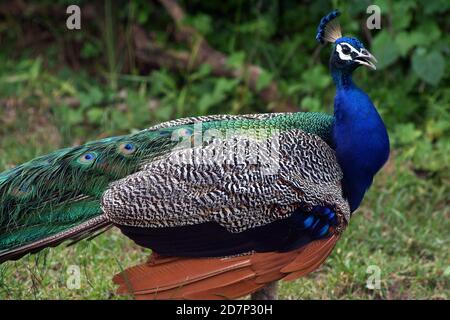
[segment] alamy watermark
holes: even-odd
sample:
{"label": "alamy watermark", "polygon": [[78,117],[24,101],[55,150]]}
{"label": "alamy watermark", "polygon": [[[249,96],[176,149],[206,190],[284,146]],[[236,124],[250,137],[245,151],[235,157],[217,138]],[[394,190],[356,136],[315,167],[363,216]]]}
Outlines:
{"label": "alamy watermark", "polygon": [[379,266],[375,265],[369,265],[366,270],[366,273],[371,275],[367,278],[366,285],[366,287],[371,290],[373,290],[377,289],[377,290],[381,289],[381,269]]}
{"label": "alamy watermark", "polygon": [[371,5],[367,7],[366,12],[366,13],[371,15],[366,19],[366,25],[369,30],[377,29],[377,30],[381,29],[381,9],[379,6],[375,5]]}
{"label": "alamy watermark", "polygon": [[81,276],[80,267],[77,265],[70,265],[67,269],[66,273],[68,275],[66,283],[67,288],[72,290],[81,288]]}
{"label": "alamy watermark", "polygon": [[69,15],[66,21],[66,27],[70,30],[80,30],[81,28],[81,10],[79,6],[75,5],[71,5],[67,7],[66,12]]}
{"label": "alamy watermark", "polygon": [[183,165],[187,164],[192,165],[228,165],[235,166],[246,165],[256,167],[264,175],[272,175],[277,173],[279,168],[280,156],[279,150],[280,144],[280,134],[279,130],[270,128],[238,129],[222,129],[210,128],[204,131],[202,122],[196,122],[193,127],[193,131],[189,128],[181,128],[172,132],[171,140],[177,142],[172,152],[167,159],[175,165]]}

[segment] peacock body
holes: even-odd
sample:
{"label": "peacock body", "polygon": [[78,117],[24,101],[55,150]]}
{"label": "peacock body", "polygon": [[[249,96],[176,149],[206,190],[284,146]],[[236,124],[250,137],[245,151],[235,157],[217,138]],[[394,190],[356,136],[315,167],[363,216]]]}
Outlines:
{"label": "peacock body", "polygon": [[228,115],[187,118],[166,122],[134,134],[90,142],[84,145],[55,151],[0,174],[0,262],[18,258],[69,239],[75,241],[94,236],[114,225],[139,245],[153,249],[153,256],[146,264],[134,267],[115,277],[120,292],[132,292],[139,298],[235,298],[255,291],[270,282],[281,279],[293,279],[313,271],[324,261],[347,226],[352,213],[357,209],[374,176],[386,161],[389,154],[389,140],[381,118],[367,95],[352,82],[351,74],[360,64],[374,68],[373,57],[357,39],[342,37],[336,22],[337,13],[333,12],[322,19],[318,32],[318,41],[335,42],[330,61],[331,73],[337,88],[333,116],[317,113],[278,113],[234,116]]}

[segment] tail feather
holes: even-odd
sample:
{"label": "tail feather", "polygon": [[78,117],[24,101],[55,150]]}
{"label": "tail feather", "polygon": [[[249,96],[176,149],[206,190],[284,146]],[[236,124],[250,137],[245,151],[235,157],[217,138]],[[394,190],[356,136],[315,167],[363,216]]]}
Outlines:
{"label": "tail feather", "polygon": [[317,253],[317,255],[309,260],[303,261],[299,263],[294,267],[291,265],[289,270],[292,270],[287,272],[285,268],[281,271],[284,273],[288,273],[284,279],[286,281],[291,281],[304,276],[317,269],[325,260],[331,252],[333,248],[335,243],[325,246]]}
{"label": "tail feather", "polygon": [[129,293],[134,295],[138,299],[233,299],[241,297],[256,291],[271,282],[282,279],[292,280],[310,273],[319,267],[332,251],[338,239],[339,235],[334,235],[326,239],[314,241],[301,248],[287,252],[253,253],[241,256],[224,258],[166,258],[154,257],[147,263],[130,268],[114,277],[113,281],[119,285],[118,293],[122,294]]}
{"label": "tail feather", "polygon": [[246,279],[238,282],[232,283],[218,287],[211,288],[207,290],[189,292],[184,295],[184,299],[195,300],[208,300],[231,299],[236,299],[250,294],[264,287],[264,284],[260,284],[256,283],[253,279]]}
{"label": "tail feather", "polygon": [[[171,259],[160,262],[152,262],[148,265],[139,265],[127,270],[127,280],[118,275],[113,280],[118,283],[125,284],[129,281],[133,283],[133,291],[144,294],[171,290],[175,290],[179,287],[184,287],[213,278],[225,276],[229,271],[243,270],[250,265],[250,261],[246,259],[238,259],[240,260],[230,259],[225,261],[214,259],[204,258],[198,260],[194,259]],[[126,293],[127,288],[125,286],[118,290],[122,293]],[[203,262],[198,264],[200,260]]]}
{"label": "tail feather", "polygon": [[110,226],[110,224],[102,214],[100,216],[93,218],[73,227],[67,228],[67,227],[63,230],[46,237],[40,238],[34,241],[27,242],[23,245],[4,250],[0,250],[0,263],[10,260],[17,260],[29,253],[35,253],[47,247],[54,247],[67,240],[71,239],[76,242],[88,236],[91,236]]}
{"label": "tail feather", "polygon": [[110,225],[101,209],[100,200],[103,193],[111,183],[139,170],[143,163],[154,157],[170,150],[174,142],[170,140],[170,135],[163,135],[156,131],[145,130],[132,135],[115,137],[92,142],[85,145],[59,150],[47,155],[39,157],[0,174],[0,263],[12,259],[17,259],[28,253],[34,253],[48,246],[55,246],[66,240],[78,241],[84,238],[95,236]]}

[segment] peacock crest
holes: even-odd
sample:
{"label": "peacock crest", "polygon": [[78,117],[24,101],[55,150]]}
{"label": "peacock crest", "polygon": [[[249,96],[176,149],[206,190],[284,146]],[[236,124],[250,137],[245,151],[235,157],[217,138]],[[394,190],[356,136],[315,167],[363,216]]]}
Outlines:
{"label": "peacock crest", "polygon": [[338,39],[342,37],[341,28],[337,18],[340,14],[339,10],[334,10],[327,15],[322,18],[318,27],[317,31],[316,40],[322,44],[326,42],[334,43]]}

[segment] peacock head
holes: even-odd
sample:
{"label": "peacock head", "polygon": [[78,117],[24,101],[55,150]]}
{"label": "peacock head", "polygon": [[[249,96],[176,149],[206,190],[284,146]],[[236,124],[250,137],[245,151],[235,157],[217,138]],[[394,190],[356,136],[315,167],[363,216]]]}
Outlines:
{"label": "peacock head", "polygon": [[362,42],[355,38],[342,36],[340,26],[336,18],[341,14],[338,10],[335,10],[322,18],[317,31],[316,40],[323,44],[323,43],[328,42],[333,43],[333,51],[330,58],[330,67],[334,70],[339,70],[350,73],[358,67],[361,66],[365,66],[371,69],[376,70],[375,64],[377,61],[375,57],[365,48]]}

